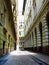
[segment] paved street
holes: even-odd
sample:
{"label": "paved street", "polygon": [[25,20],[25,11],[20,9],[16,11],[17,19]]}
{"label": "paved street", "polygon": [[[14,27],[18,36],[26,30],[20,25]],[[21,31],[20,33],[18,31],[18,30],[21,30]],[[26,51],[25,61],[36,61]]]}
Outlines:
{"label": "paved street", "polygon": [[[39,59],[35,60],[34,57],[38,58],[44,62],[45,62],[49,65],[49,57],[47,56],[45,56],[41,54],[41,55],[36,53],[32,53],[27,51],[14,51],[12,52],[8,55],[0,59],[0,65],[40,65],[39,62],[41,61],[36,61]],[[47,65],[45,64],[44,64],[42,65]],[[45,58],[46,58],[46,59],[45,60]]]}

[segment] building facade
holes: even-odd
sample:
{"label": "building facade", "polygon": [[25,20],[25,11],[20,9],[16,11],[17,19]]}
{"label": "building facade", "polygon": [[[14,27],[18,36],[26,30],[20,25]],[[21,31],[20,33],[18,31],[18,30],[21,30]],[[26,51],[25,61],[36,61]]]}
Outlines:
{"label": "building facade", "polygon": [[[0,0],[0,56],[4,55],[8,53],[13,50],[14,50],[14,44],[16,40],[15,29],[13,17],[12,8],[11,4],[11,0]],[[7,4],[8,4],[8,5],[7,6]]]}
{"label": "building facade", "polygon": [[21,49],[24,43],[23,39],[24,37],[24,16],[22,14],[21,17],[19,21],[19,42]]}
{"label": "building facade", "polygon": [[26,3],[24,14],[24,18],[25,26],[24,30],[25,34],[24,41],[24,48],[28,50],[37,51],[45,52],[49,52],[49,22],[48,24],[49,18],[49,0],[27,0]]}
{"label": "building facade", "polygon": [[17,10],[18,6],[17,5],[18,1],[16,0],[11,0],[11,4],[12,8],[13,18],[15,29],[16,41],[14,45],[15,45],[15,48],[14,48],[16,51],[17,39]]}

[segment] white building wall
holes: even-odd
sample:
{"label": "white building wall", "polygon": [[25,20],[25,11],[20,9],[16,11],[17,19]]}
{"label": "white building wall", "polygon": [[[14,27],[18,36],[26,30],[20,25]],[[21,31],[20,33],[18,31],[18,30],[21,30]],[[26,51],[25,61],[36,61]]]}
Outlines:
{"label": "white building wall", "polygon": [[38,13],[42,5],[43,1],[44,0],[36,0],[36,1],[37,13]]}
{"label": "white building wall", "polygon": [[[34,9],[33,9],[33,0],[27,0],[27,2],[26,2],[25,12],[24,12],[24,21],[25,21],[25,26],[26,26],[26,28],[24,27],[25,28],[25,36],[27,33],[31,25],[33,25],[33,21],[35,17],[35,14],[34,13],[38,14],[43,3],[43,0],[36,0],[36,8],[38,9],[34,12]],[[31,9],[31,18],[28,18]],[[26,24],[27,23],[27,20],[28,20],[28,25]],[[32,2],[30,3],[30,1]],[[29,20],[28,19],[29,19]]]}

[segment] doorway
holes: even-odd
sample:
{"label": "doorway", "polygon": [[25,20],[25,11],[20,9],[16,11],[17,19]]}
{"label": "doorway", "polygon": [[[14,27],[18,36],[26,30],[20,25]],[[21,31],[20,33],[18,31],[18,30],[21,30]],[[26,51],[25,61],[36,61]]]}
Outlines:
{"label": "doorway", "polygon": [[35,27],[35,33],[36,45],[35,50],[37,50],[37,29]]}
{"label": "doorway", "polygon": [[40,21],[39,25],[40,37],[41,41],[41,45],[39,49],[39,51],[42,51],[43,44],[42,39],[42,23]]}
{"label": "doorway", "polygon": [[5,51],[5,41],[3,41],[3,55]]}

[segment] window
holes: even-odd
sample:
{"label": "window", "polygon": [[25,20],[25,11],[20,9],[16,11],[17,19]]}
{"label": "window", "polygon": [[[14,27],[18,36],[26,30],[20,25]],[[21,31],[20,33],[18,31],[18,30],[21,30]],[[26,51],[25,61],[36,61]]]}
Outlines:
{"label": "window", "polygon": [[31,18],[31,9],[29,15]]}
{"label": "window", "polygon": [[19,29],[23,29],[24,27],[24,25],[19,25]]}
{"label": "window", "polygon": [[19,31],[19,35],[21,35],[21,31]]}
{"label": "window", "polygon": [[36,6],[36,0],[33,0],[33,8],[37,7]]}
{"label": "window", "polygon": [[24,27],[24,22],[19,22],[19,29],[25,28]]}
{"label": "window", "polygon": [[24,23],[25,22],[20,22],[18,23],[23,25]]}
{"label": "window", "polygon": [[43,0],[43,3],[47,1],[45,0]]}
{"label": "window", "polygon": [[36,0],[33,0],[33,6],[34,12],[34,16],[36,16],[37,11],[36,4]]}
{"label": "window", "polygon": [[19,35],[23,36],[24,35],[24,31],[19,31]]}

